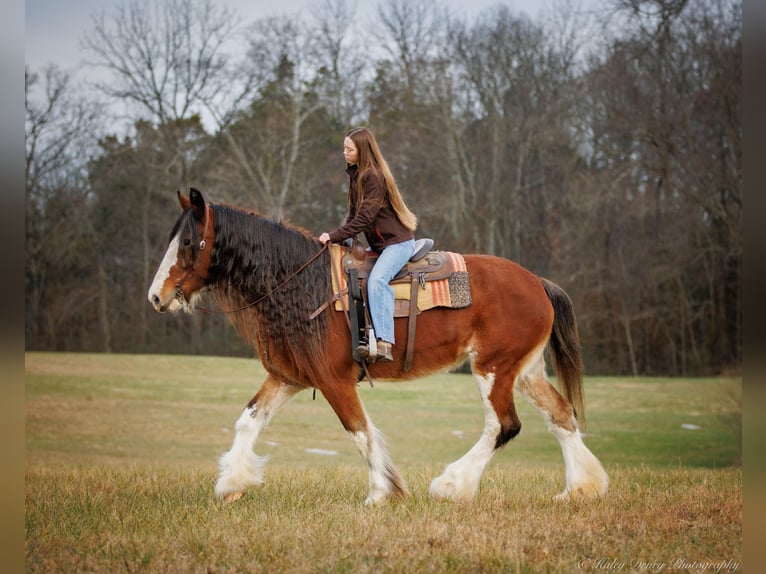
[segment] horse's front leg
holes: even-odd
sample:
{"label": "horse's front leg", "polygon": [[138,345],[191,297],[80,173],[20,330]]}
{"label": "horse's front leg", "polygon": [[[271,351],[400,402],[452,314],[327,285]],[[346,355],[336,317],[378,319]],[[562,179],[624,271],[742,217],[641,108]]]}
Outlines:
{"label": "horse's front leg", "polygon": [[235,436],[231,449],[219,458],[219,475],[215,489],[216,497],[226,503],[234,502],[243,496],[244,492],[249,488],[263,483],[263,471],[268,458],[259,456],[254,452],[255,444],[259,436],[282,405],[303,388],[285,383],[270,375],[268,376],[257,393],[245,408],[235,425]]}
{"label": "horse's front leg", "polygon": [[369,475],[369,494],[364,503],[368,505],[381,503],[393,496],[403,497],[408,495],[406,484],[391,460],[382,435],[369,418],[363,406],[354,383],[331,383],[319,387],[343,425],[350,435],[354,445],[367,464]]}

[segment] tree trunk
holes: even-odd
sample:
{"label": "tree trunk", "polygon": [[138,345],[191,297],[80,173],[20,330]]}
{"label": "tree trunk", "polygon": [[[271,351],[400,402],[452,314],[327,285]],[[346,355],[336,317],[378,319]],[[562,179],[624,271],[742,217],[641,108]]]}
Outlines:
{"label": "tree trunk", "polygon": [[103,263],[99,257],[98,264],[99,298],[98,310],[103,344],[102,351],[106,353],[112,353],[112,342],[111,329],[108,311],[108,299],[109,293],[107,272]]}

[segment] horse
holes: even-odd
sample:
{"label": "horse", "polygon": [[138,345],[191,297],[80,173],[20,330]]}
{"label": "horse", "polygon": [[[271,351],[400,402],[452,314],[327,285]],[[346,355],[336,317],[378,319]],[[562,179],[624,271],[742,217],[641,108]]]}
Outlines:
{"label": "horse", "polygon": [[[370,419],[359,396],[360,365],[352,356],[350,329],[345,315],[326,303],[333,297],[329,251],[309,231],[248,209],[206,201],[199,190],[192,188],[188,196],[177,193],[182,211],[170,233],[167,249],[147,294],[157,312],[195,311],[203,294],[209,293],[240,335],[254,349],[268,374],[237,420],[231,449],[219,457],[215,497],[226,505],[241,498],[249,489],[263,483],[266,458],[255,454],[257,438],[284,404],[303,389],[318,390],[330,405],[368,467],[369,487],[366,505],[409,495],[407,485],[388,453],[383,436]],[[584,443],[579,424],[584,421],[583,369],[574,307],[564,290],[549,280],[537,276],[508,259],[482,254],[465,254],[464,258],[473,299],[471,305],[460,309],[434,308],[418,315],[413,360],[405,371],[403,344],[393,346],[394,362],[370,362],[367,373],[375,380],[407,380],[450,369],[468,360],[484,409],[484,429],[475,445],[430,482],[429,494],[438,499],[469,501],[476,497],[483,474],[493,455],[521,431],[514,400],[515,388],[541,413],[550,432],[559,440],[565,467],[565,489],[553,497],[558,500],[598,498],[606,494],[609,479],[601,463]],[[545,349],[549,348],[561,393],[546,378]],[[395,341],[406,341],[407,317],[395,319]]]}

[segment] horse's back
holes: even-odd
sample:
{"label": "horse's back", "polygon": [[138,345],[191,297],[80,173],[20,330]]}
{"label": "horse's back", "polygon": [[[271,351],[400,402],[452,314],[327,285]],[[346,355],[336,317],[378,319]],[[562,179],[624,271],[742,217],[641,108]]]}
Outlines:
{"label": "horse's back", "polygon": [[520,303],[533,304],[537,301],[543,302],[543,306],[549,306],[549,301],[539,277],[512,260],[496,256],[483,254],[468,254],[464,256],[472,287],[480,296],[501,295],[496,299],[514,299]]}
{"label": "horse's back", "polygon": [[547,340],[553,320],[553,308],[539,277],[515,262],[501,257],[481,254],[469,254],[464,256],[470,280],[471,290],[477,316],[492,325],[525,332],[533,338],[535,332]]}
{"label": "horse's back", "polygon": [[[512,261],[494,255],[468,254],[463,256],[471,290],[471,305],[460,308],[437,307],[417,314],[415,355],[411,370],[405,373],[395,364],[375,365],[373,374],[400,380],[410,379],[457,365],[471,355],[482,364],[497,366],[516,364],[548,341],[553,323],[553,308],[539,277]],[[395,324],[396,345],[404,349],[408,338],[409,321],[400,317]]]}

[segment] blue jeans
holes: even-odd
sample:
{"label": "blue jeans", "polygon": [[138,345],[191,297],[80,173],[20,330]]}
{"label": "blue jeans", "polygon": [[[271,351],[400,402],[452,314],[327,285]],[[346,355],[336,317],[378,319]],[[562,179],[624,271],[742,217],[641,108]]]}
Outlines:
{"label": "blue jeans", "polygon": [[404,266],[414,253],[415,247],[414,239],[387,246],[378,257],[369,276],[367,287],[370,316],[375,330],[376,338],[394,344],[394,292],[389,282]]}

